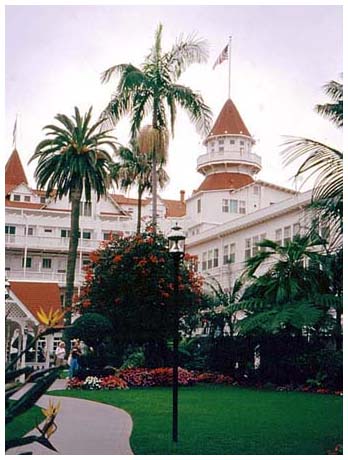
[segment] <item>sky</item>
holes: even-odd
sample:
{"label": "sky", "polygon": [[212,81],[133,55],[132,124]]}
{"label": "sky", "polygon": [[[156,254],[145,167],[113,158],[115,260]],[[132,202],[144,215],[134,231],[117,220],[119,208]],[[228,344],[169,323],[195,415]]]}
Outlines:
{"label": "sky", "polygon": [[[33,175],[36,164],[26,165],[36,146],[44,137],[43,126],[53,122],[57,112],[72,116],[75,105],[84,113],[92,105],[95,120],[107,104],[117,84],[116,78],[103,86],[100,81],[101,72],[115,64],[132,62],[135,66],[140,66],[154,42],[154,35],[159,23],[163,23],[163,51],[169,50],[179,35],[186,37],[194,33],[208,42],[210,53],[207,64],[195,64],[184,72],[179,82],[199,92],[212,110],[215,121],[228,96],[228,65],[226,61],[212,70],[212,65],[232,35],[231,64],[231,97],[256,142],[254,152],[262,157],[263,168],[257,178],[287,187],[301,187],[292,180],[297,164],[284,167],[280,153],[286,135],[308,137],[342,149],[342,132],[314,111],[314,105],[328,101],[322,87],[327,81],[339,79],[343,69],[342,6],[263,6],[209,5],[175,6],[159,5],[55,6],[42,5],[38,6],[5,6],[5,161],[13,149],[13,126],[18,116],[16,145],[27,172],[29,184],[35,187]],[[161,194],[165,198],[179,199],[179,190],[185,190],[188,197],[204,179],[196,170],[197,157],[206,152],[201,138],[185,113],[179,110],[174,137],[170,142],[167,170],[171,180]],[[115,127],[114,134],[122,144],[127,144],[129,137],[129,120],[124,119]],[[136,196],[135,190],[128,195]],[[310,183],[303,186],[304,191]]]}

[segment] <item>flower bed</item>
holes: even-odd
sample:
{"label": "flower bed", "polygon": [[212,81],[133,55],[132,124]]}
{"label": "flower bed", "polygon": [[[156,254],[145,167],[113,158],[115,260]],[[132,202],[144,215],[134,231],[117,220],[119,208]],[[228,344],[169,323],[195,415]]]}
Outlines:
{"label": "flower bed", "polygon": [[[131,368],[119,371],[117,376],[107,376],[99,378],[95,376],[87,376],[84,380],[77,377],[68,380],[67,387],[69,389],[75,388],[88,389],[124,389],[130,387],[143,387],[168,386],[172,386],[173,368],[158,368],[154,369],[142,368]],[[178,372],[178,381],[179,385],[188,386],[197,383],[232,384],[233,378],[216,373],[196,373],[179,367]]]}
{"label": "flower bed", "polygon": [[[122,379],[130,386],[136,387],[163,386],[168,386],[172,385],[172,378],[173,372],[172,368],[158,368],[154,369],[138,368],[133,368],[120,371],[119,376]],[[195,381],[194,373],[185,369],[179,368],[178,371],[178,381],[180,385],[192,385]]]}

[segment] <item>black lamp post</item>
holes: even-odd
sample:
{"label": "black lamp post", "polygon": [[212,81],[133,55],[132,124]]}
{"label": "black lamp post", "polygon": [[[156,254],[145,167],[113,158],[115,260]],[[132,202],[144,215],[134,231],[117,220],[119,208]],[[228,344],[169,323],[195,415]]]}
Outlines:
{"label": "black lamp post", "polygon": [[185,235],[181,228],[176,224],[171,230],[168,235],[169,245],[169,253],[172,255],[174,264],[174,317],[173,340],[173,410],[172,433],[172,438],[174,442],[178,442],[178,355],[179,333],[179,317],[178,294],[178,287],[179,265],[184,255],[185,247]]}

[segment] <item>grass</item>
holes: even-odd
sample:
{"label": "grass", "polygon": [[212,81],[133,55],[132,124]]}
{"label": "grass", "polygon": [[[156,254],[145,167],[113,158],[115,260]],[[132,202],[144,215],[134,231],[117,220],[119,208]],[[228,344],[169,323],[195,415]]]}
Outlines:
{"label": "grass", "polygon": [[22,437],[34,428],[35,428],[36,424],[41,422],[45,417],[42,413],[40,408],[36,406],[33,406],[25,412],[16,417],[10,422],[5,426],[5,437],[6,441]]}
{"label": "grass", "polygon": [[179,389],[179,441],[176,447],[171,440],[171,426],[172,394],[170,388],[133,389],[126,391],[97,391],[79,390],[55,391],[50,394],[88,399],[116,406],[126,410],[132,417],[134,425],[131,440],[132,450],[137,454],[165,455],[169,454],[206,455],[314,455],[325,454],[342,441],[342,398],[338,396],[312,394],[293,392],[288,393],[223,386],[204,385]]}

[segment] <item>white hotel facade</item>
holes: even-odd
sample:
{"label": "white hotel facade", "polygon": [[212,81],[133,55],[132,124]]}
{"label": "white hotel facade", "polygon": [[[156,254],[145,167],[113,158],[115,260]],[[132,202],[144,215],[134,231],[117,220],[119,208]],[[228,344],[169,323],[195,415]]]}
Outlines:
{"label": "white hotel facade", "polygon": [[[197,158],[197,169],[204,177],[200,186],[187,199],[181,190],[179,200],[167,200],[159,197],[158,216],[160,229],[166,234],[176,221],[183,227],[187,235],[186,246],[188,252],[198,256],[198,269],[206,279],[216,278],[227,291],[243,270],[247,258],[258,251],[257,242],[265,238],[284,243],[308,226],[306,207],[310,202],[311,191],[301,193],[256,179],[261,168],[262,158],[254,152],[255,142],[233,102],[229,98],[224,105],[205,141],[206,153]],[[44,192],[30,187],[18,152],[14,149],[6,165],[5,183],[5,272],[11,286],[7,308],[11,319],[19,325],[19,336],[29,324],[39,323],[36,313],[39,306],[48,310],[51,304],[62,304],[64,296],[70,217],[70,205],[67,199],[60,200],[46,199]],[[137,200],[120,194],[111,193],[99,202],[81,203],[80,234],[75,282],[77,292],[83,282],[83,266],[89,262],[87,255],[112,233],[128,235],[136,231]],[[151,200],[147,198],[142,201],[143,223],[151,219]],[[51,344],[46,344],[49,350],[58,339],[59,333]],[[42,298],[49,299],[42,305]]]}

